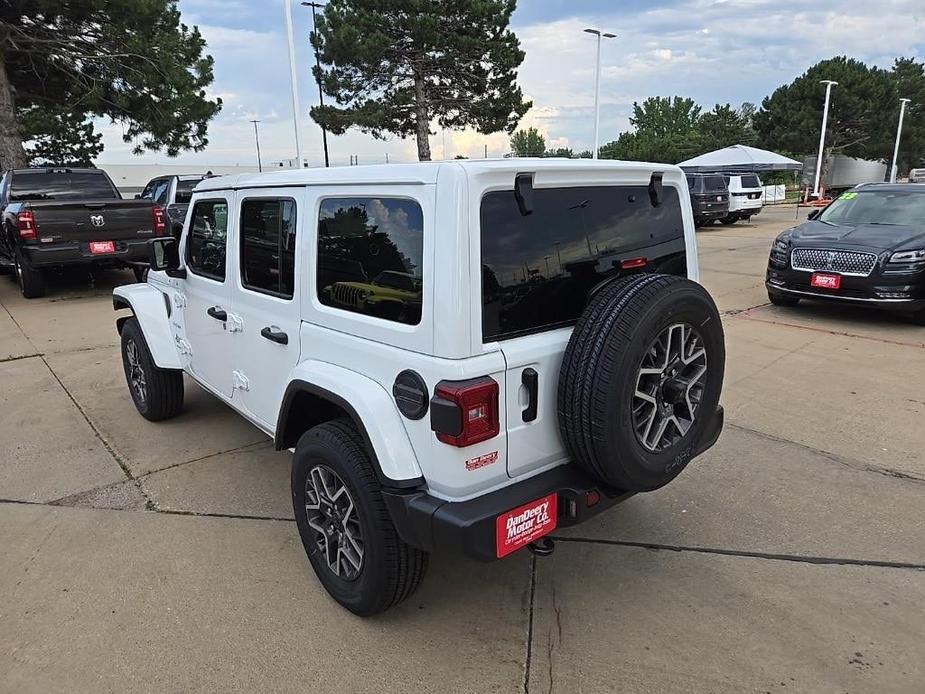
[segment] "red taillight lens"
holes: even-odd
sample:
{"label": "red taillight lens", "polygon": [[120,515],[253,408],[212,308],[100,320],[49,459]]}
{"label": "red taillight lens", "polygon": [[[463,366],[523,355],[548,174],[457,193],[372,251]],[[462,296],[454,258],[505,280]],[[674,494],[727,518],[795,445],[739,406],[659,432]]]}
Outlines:
{"label": "red taillight lens", "polygon": [[154,232],[155,236],[161,236],[165,234],[166,230],[166,222],[164,210],[162,207],[156,205],[152,207],[152,216]]}
{"label": "red taillight lens", "polygon": [[496,437],[500,431],[499,418],[499,384],[489,377],[463,381],[443,381],[436,385],[431,418],[432,428],[440,441],[457,447],[464,447]]}
{"label": "red taillight lens", "polygon": [[29,209],[24,209],[17,213],[16,217],[17,223],[17,227],[20,238],[25,239],[30,239],[34,240],[36,237],[36,230],[34,216],[33,212]]}
{"label": "red taillight lens", "polygon": [[631,269],[643,267],[647,265],[647,259],[643,257],[628,259],[621,261],[621,269]]}

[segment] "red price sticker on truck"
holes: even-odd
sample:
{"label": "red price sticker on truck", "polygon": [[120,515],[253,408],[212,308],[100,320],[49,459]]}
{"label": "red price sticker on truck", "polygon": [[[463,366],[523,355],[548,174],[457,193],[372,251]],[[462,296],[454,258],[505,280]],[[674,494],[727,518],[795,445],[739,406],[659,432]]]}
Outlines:
{"label": "red price sticker on truck", "polygon": [[557,521],[557,494],[553,493],[542,498],[521,506],[501,515],[496,518],[496,556],[501,558],[535,541],[555,529]]}

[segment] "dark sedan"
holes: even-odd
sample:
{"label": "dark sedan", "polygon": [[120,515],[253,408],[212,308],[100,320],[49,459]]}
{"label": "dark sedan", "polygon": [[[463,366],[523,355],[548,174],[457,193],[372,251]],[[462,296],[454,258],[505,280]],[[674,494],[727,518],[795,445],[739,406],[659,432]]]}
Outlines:
{"label": "dark sedan", "polygon": [[811,213],[807,222],[783,232],[774,241],[770,254],[766,278],[769,300],[776,305],[794,306],[803,298],[867,305],[908,313],[925,325],[925,184],[866,184],[844,193],[824,209]]}

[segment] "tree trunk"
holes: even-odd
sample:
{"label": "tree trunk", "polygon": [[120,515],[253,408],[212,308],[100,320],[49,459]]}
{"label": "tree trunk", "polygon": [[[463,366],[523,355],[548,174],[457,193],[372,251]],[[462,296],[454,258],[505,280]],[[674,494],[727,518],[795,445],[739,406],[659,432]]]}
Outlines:
{"label": "tree trunk", "polygon": [[422,77],[415,77],[415,84],[416,129],[416,136],[418,151],[419,161],[431,161],[431,154],[429,142],[429,119],[428,110],[424,88],[424,82]]}
{"label": "tree trunk", "polygon": [[15,168],[22,168],[27,166],[28,162],[15,116],[15,105],[12,87],[9,81],[2,55],[0,52],[0,171]]}

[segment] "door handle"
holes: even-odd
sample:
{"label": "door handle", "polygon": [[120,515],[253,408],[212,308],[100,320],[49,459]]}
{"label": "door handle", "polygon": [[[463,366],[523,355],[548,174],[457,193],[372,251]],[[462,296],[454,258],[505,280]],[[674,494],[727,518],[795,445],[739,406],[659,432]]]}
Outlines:
{"label": "door handle", "polygon": [[277,330],[275,330],[269,326],[263,328],[260,333],[264,338],[283,345],[288,344],[288,337],[287,333]]}
{"label": "door handle", "polygon": [[528,399],[527,406],[522,412],[522,421],[527,422],[533,421],[537,418],[538,400],[538,374],[533,368],[525,368],[522,373],[522,384],[526,387]]}
{"label": "door handle", "polygon": [[214,306],[207,309],[207,314],[211,317],[218,320],[223,321],[223,322],[227,320],[227,312],[224,310],[216,306]]}

